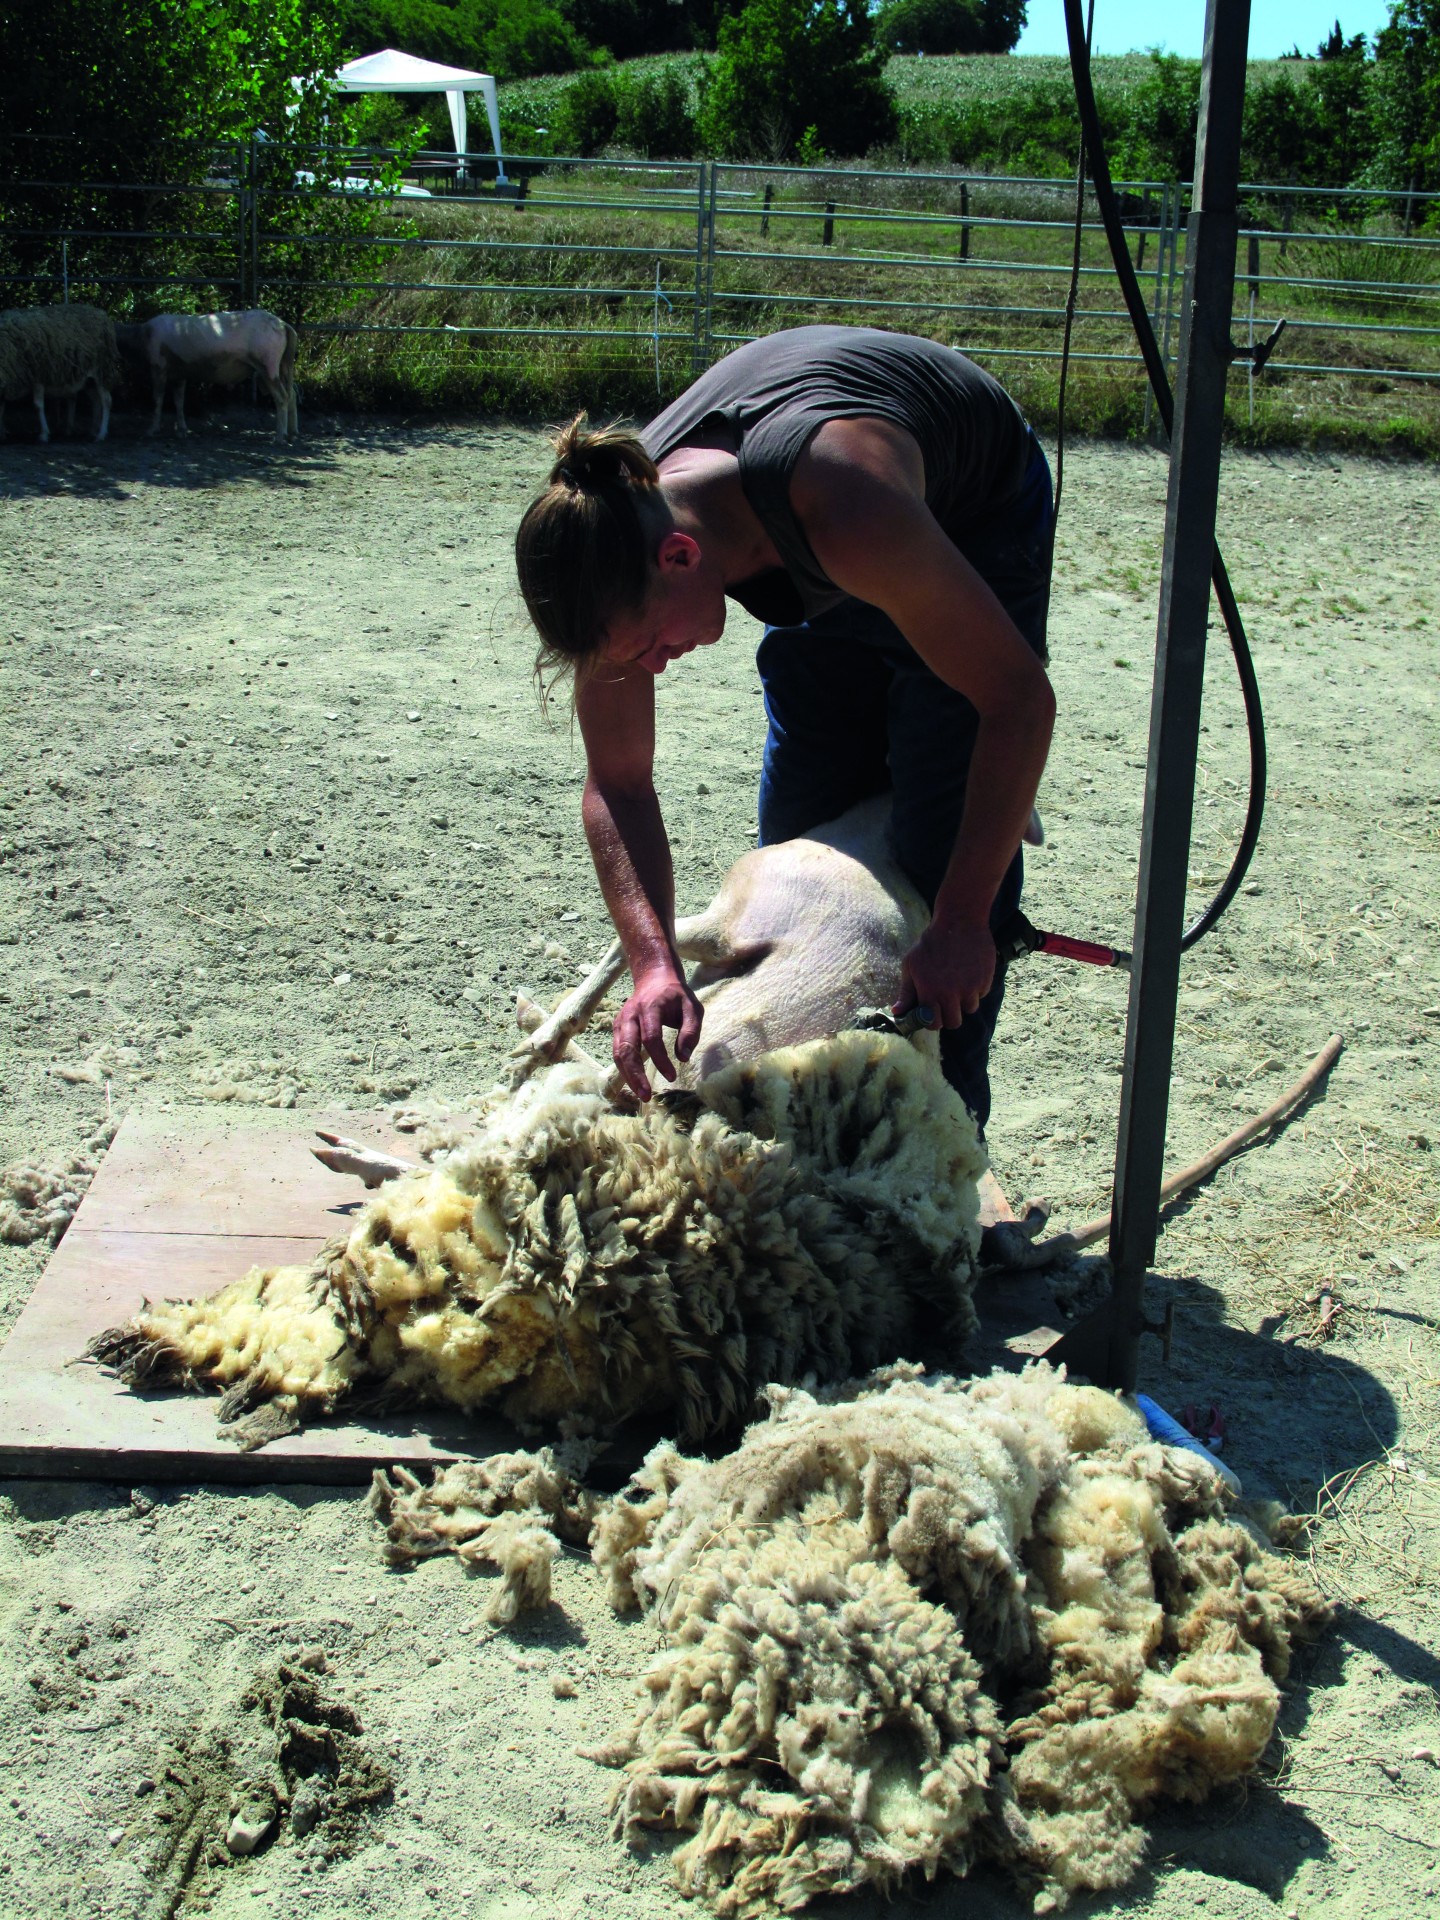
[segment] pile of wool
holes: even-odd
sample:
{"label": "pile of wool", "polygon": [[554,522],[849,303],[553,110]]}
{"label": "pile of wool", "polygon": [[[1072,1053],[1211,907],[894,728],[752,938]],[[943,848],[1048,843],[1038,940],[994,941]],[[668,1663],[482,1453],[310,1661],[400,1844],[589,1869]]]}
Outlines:
{"label": "pile of wool", "polygon": [[90,1352],[132,1383],[196,1382],[222,1388],[221,1417],[250,1445],[344,1402],[391,1406],[433,1402],[499,1411],[526,1429],[563,1422],[567,1431],[606,1430],[635,1414],[658,1418],[689,1443],[738,1429],[767,1382],[841,1378],[901,1356],[953,1360],[976,1321],[970,1296],[979,1236],[976,1181],[985,1164],[971,1118],[926,1051],[894,1036],[855,1031],[765,1055],[630,1112],[609,1103],[593,1064],[564,1062],[494,1103],[473,1134],[435,1163],[388,1183],[357,1217],[352,1232],[308,1265],[255,1271],[208,1299],[154,1304],[94,1341]]}
{"label": "pile of wool", "polygon": [[[1271,1552],[1206,1460],[1150,1441],[1143,1420],[1120,1399],[1040,1364],[964,1384],[898,1367],[825,1397],[776,1388],[770,1418],[750,1428],[735,1453],[706,1462],[661,1445],[624,1492],[598,1509],[592,1549],[616,1607],[645,1606],[665,1641],[644,1682],[645,1701],[627,1734],[592,1756],[625,1770],[616,1805],[621,1830],[660,1825],[690,1834],[673,1858],[681,1888],[740,1918],[794,1911],[814,1896],[996,1861],[1052,1911],[1077,1891],[1120,1887],[1137,1869],[1145,1840],[1136,1813],[1158,1796],[1196,1800],[1255,1766],[1272,1733],[1293,1642],[1317,1634],[1330,1611],[1302,1570]],[[397,1558],[454,1547],[505,1562],[484,1540],[512,1491],[512,1524],[539,1532],[552,1511],[572,1538],[581,1505],[551,1458],[527,1481],[513,1456],[499,1475],[485,1465],[451,1468],[436,1488],[378,1500]]]}
{"label": "pile of wool", "polygon": [[56,1245],[68,1228],[117,1128],[108,1121],[74,1154],[55,1167],[20,1162],[0,1170],[0,1242],[25,1246],[43,1238]]}

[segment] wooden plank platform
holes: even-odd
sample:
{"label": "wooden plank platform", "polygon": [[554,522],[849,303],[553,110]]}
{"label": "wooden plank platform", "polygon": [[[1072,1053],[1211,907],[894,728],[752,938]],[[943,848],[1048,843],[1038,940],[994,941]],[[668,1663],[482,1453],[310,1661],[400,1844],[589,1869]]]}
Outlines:
{"label": "wooden plank platform", "polygon": [[216,1395],[136,1394],[80,1357],[93,1335],[132,1316],[146,1296],[189,1296],[216,1290],[252,1267],[306,1261],[344,1226],[365,1198],[358,1182],[329,1173],[308,1152],[318,1125],[392,1151],[413,1155],[413,1144],[396,1139],[384,1116],[371,1114],[200,1116],[190,1113],[128,1116],[0,1355],[0,1475],[163,1481],[365,1483],[376,1466],[400,1463],[419,1469],[517,1446],[514,1428],[435,1410],[389,1420],[322,1422],[246,1455],[224,1437],[216,1422]]}
{"label": "wooden plank platform", "polygon": [[[135,1392],[81,1358],[91,1337],[137,1312],[144,1297],[187,1297],[214,1291],[255,1266],[306,1262],[365,1202],[361,1184],[323,1169],[309,1151],[319,1126],[408,1157],[415,1151],[377,1114],[202,1116],[189,1112],[128,1116],[0,1355],[0,1476],[75,1477],[146,1483],[162,1481],[365,1483],[376,1466],[430,1467],[524,1445],[508,1423],[428,1410],[389,1420],[323,1421],[247,1454],[225,1438],[216,1421],[217,1395]],[[1057,1319],[1048,1283],[1039,1273],[986,1279],[976,1291],[982,1330],[970,1359],[976,1371],[1017,1366],[1052,1343]],[[614,1445],[603,1478],[619,1484],[649,1444],[637,1436]]]}

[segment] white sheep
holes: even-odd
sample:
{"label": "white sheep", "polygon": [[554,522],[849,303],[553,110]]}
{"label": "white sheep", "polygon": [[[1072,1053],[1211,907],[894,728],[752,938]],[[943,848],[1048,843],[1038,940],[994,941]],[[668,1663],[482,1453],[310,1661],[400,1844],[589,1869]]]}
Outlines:
{"label": "white sheep", "polygon": [[45,408],[46,394],[67,399],[89,389],[94,399],[97,442],[106,439],[113,391],[121,372],[113,322],[104,312],[82,303],[8,310],[0,314],[0,440],[4,437],[3,409],[6,402],[29,398],[36,410],[40,443],[48,443],[50,435]]}
{"label": "white sheep", "polygon": [[172,394],[178,436],[187,435],[184,402],[187,382],[232,386],[253,375],[262,380],[276,410],[276,441],[299,437],[294,368],[298,339],[295,329],[269,310],[255,309],[204,314],[165,314],[117,329],[118,346],[130,370],[149,381],[155,407],[148,433],[159,431],[167,388]]}

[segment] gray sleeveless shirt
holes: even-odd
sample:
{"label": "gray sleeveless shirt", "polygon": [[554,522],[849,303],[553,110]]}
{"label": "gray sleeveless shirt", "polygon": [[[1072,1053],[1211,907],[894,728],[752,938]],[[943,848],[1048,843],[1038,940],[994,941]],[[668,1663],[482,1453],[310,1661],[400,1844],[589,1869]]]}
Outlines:
{"label": "gray sleeveless shirt", "polygon": [[720,430],[737,452],[743,491],[785,564],[783,577],[770,572],[729,590],[756,618],[787,625],[829,610],[846,598],[822,570],[790,505],[790,485],[799,457],[818,427],[833,418],[879,417],[897,424],[917,440],[924,460],[926,502],[945,531],[961,546],[968,530],[1001,515],[1020,490],[1029,453],[1029,430],[1018,408],[994,379],[958,352],[925,339],[866,327],[812,326],[779,332],[746,344],[719,361],[655,418],[639,437],[657,462],[701,431]]}

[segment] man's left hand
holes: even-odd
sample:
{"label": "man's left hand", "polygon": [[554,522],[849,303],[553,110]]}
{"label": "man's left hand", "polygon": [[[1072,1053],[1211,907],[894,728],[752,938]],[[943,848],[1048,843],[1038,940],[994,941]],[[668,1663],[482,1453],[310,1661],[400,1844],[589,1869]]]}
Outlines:
{"label": "man's left hand", "polygon": [[942,924],[933,921],[903,960],[901,992],[892,1010],[898,1018],[917,1005],[932,1007],[936,1016],[931,1025],[942,1028],[959,1027],[965,1017],[973,1015],[993,982],[997,959],[995,944],[987,923]]}

